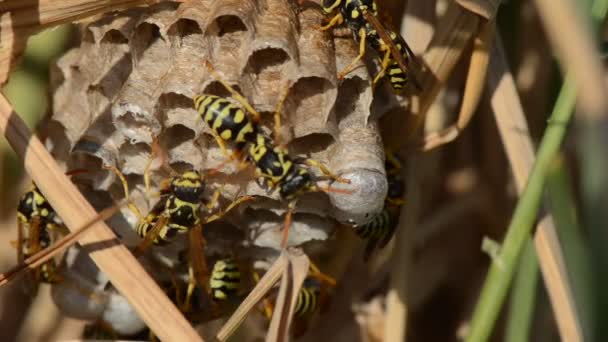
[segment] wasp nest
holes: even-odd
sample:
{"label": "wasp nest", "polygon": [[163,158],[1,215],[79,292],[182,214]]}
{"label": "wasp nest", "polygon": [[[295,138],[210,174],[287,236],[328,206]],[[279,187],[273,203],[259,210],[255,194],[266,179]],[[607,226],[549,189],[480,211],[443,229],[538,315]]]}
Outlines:
{"label": "wasp nest", "polygon": [[[287,205],[277,194],[259,187],[253,170],[242,170],[228,160],[193,106],[193,96],[207,92],[232,99],[229,93],[209,72],[204,63],[210,62],[225,81],[241,92],[262,115],[261,128],[269,133],[273,131],[273,115],[279,99],[288,94],[282,110],[282,125],[277,139],[288,146],[290,153],[320,160],[334,172],[350,180],[351,184],[330,184],[330,188],[340,188],[348,191],[304,194],[297,203],[289,238],[290,245],[327,240],[340,221],[363,222],[369,214],[380,211],[387,191],[383,149],[372,107],[371,78],[363,64],[340,82],[336,74],[356,57],[359,49],[351,37],[335,37],[316,28],[326,20],[319,7],[298,8],[293,2],[285,0],[210,0],[180,3],[164,2],[151,7],[134,9],[106,16],[81,28],[82,43],[59,59],[53,78],[55,88],[53,114],[46,126],[48,148],[66,169],[85,168],[90,172],[72,178],[95,205],[104,207],[124,198],[123,188],[116,175],[103,169],[104,165],[114,166],[126,176],[131,192],[131,199],[144,215],[156,201],[144,187],[144,173],[154,151],[158,152],[149,169],[154,192],[163,178],[190,168],[203,172],[219,169],[220,173],[206,178],[207,199],[215,189],[222,189],[222,206],[242,195],[257,195],[253,201],[246,202],[220,222],[205,227],[207,255],[246,254],[256,259],[272,256],[280,248],[281,230]],[[126,207],[122,216],[109,222],[126,244],[133,245],[139,242],[134,230],[138,217]]]}
{"label": "wasp nest", "polygon": [[[356,57],[357,47],[350,37],[337,38],[316,28],[326,19],[319,7],[299,8],[287,0],[250,1],[227,1],[165,2],[153,7],[130,10],[106,16],[82,28],[82,43],[59,60],[55,78],[54,113],[48,127],[47,145],[56,158],[70,168],[83,167],[100,170],[102,164],[115,166],[126,175],[133,192],[143,192],[143,173],[151,154],[153,140],[159,141],[167,165],[177,172],[189,167],[204,171],[223,165],[221,177],[211,177],[206,181],[209,189],[221,189],[227,201],[242,193],[265,196],[247,204],[247,219],[238,221],[239,227],[245,231],[255,245],[277,248],[286,205],[280,201],[277,195],[259,187],[253,173],[235,175],[237,165],[228,163],[212,136],[208,127],[193,108],[192,99],[198,93],[209,93],[229,97],[229,92],[209,74],[204,61],[209,61],[229,84],[238,89],[263,116],[261,126],[272,128],[272,114],[280,97],[289,92],[282,111],[283,124],[280,136],[293,154],[308,155],[327,164],[332,171],[351,180],[351,185],[342,185],[349,193],[314,193],[303,196],[298,203],[289,242],[296,245],[311,240],[325,240],[336,224],[334,219],[361,222],[367,214],[381,210],[386,191],[382,147],[375,120],[369,120],[372,95],[370,77],[365,67],[358,68],[339,83],[335,74]],[[84,176],[94,191],[108,192],[115,201],[124,197],[116,175],[101,170]],[[155,184],[168,173],[155,162],[150,173]],[[151,206],[140,200],[137,205],[144,214]],[[125,212],[129,225],[134,226],[133,215]]]}

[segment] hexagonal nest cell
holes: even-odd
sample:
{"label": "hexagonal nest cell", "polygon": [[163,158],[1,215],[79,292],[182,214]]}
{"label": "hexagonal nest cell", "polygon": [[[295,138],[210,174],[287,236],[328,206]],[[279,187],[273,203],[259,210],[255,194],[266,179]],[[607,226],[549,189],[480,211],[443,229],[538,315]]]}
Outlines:
{"label": "hexagonal nest cell", "polygon": [[[340,221],[347,219],[360,223],[366,215],[382,208],[387,187],[385,176],[383,148],[371,104],[373,99],[370,76],[363,64],[339,83],[336,74],[356,57],[359,49],[351,37],[335,37],[316,28],[326,19],[319,7],[300,8],[288,0],[225,0],[221,1],[164,2],[150,7],[133,9],[108,15],[81,27],[82,42],[59,60],[52,79],[55,87],[53,113],[46,127],[46,145],[56,159],[68,169],[87,167],[90,172],[73,178],[96,206],[104,207],[124,198],[122,187],[115,174],[102,169],[103,165],[114,166],[126,175],[136,205],[144,215],[158,199],[146,195],[143,175],[153,150],[157,153],[150,169],[153,193],[163,178],[191,167],[205,173],[220,168],[206,179],[207,197],[216,189],[222,189],[222,206],[242,195],[256,195],[256,199],[240,206],[219,223],[205,227],[207,255],[240,254],[256,259],[274,255],[279,250],[286,205],[275,193],[259,187],[252,168],[242,169],[221,152],[209,129],[194,108],[192,99],[196,94],[209,93],[233,100],[229,93],[208,71],[204,62],[209,61],[225,81],[241,92],[262,115],[261,128],[269,133],[273,131],[273,114],[279,98],[288,92],[282,111],[280,139],[294,155],[310,156],[323,162],[335,173],[351,180],[350,185],[334,185],[347,189],[349,193],[327,192],[305,194],[297,203],[289,241],[290,245],[314,244],[329,239]],[[113,229],[131,245],[139,241],[133,233],[136,217],[127,209],[122,209],[123,218],[113,220]]]}

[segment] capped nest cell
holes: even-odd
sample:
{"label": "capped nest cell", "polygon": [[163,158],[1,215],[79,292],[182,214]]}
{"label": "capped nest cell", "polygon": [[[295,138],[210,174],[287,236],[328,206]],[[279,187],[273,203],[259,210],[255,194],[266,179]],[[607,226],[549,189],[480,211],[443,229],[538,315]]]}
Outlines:
{"label": "capped nest cell", "polygon": [[[108,15],[81,27],[82,42],[59,60],[53,74],[54,94],[53,115],[46,123],[47,146],[56,159],[68,169],[87,168],[90,172],[72,178],[99,208],[124,198],[122,187],[115,174],[103,169],[103,165],[114,166],[126,175],[136,207],[145,215],[157,199],[146,195],[143,176],[156,140],[160,148],[150,171],[153,193],[163,178],[192,167],[204,173],[219,168],[220,173],[206,178],[207,200],[215,189],[222,189],[222,207],[240,195],[257,195],[255,199],[240,206],[221,222],[205,228],[207,255],[245,250],[254,258],[280,249],[281,230],[287,205],[276,193],[259,187],[253,168],[240,169],[223,154],[206,125],[193,107],[193,97],[202,93],[214,94],[232,99],[229,92],[209,74],[204,61],[209,61],[225,81],[241,92],[262,115],[261,128],[270,134],[273,130],[273,113],[279,99],[288,91],[282,114],[282,127],[279,138],[294,155],[308,156],[322,161],[335,173],[350,180],[351,184],[330,184],[348,191],[305,194],[298,200],[288,244],[297,246],[313,240],[323,242],[345,220],[361,224],[371,214],[381,210],[387,190],[382,143],[376,121],[378,113],[372,113],[371,77],[363,64],[342,81],[338,81],[336,74],[356,57],[359,48],[350,37],[337,37],[317,29],[327,18],[319,7],[298,8],[291,0],[226,0],[218,1],[165,2],[146,8],[138,8]],[[134,245],[139,240],[133,231],[138,219],[130,210],[122,209],[123,217],[111,221],[112,226],[127,244]]]}

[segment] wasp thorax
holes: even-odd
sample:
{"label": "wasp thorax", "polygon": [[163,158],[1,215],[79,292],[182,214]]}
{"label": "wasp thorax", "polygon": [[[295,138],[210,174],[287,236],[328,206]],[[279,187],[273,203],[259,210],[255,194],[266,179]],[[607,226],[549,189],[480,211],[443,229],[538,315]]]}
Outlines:
{"label": "wasp thorax", "polygon": [[315,186],[311,174],[305,169],[300,169],[296,168],[290,174],[286,176],[285,181],[280,188],[280,192],[281,196],[285,199],[292,199],[298,195],[305,192],[314,191]]}

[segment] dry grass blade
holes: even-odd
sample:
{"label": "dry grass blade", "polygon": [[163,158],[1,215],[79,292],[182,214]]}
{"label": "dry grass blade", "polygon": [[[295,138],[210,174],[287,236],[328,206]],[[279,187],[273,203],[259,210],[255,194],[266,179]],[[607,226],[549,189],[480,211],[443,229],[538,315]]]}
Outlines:
{"label": "dry grass blade", "polygon": [[424,121],[423,118],[439,92],[452,73],[462,54],[478,31],[481,18],[457,4],[451,4],[445,16],[437,25],[437,30],[426,52],[421,59],[424,69],[419,75],[419,80],[424,91],[418,96],[412,96],[411,112],[415,117],[416,123],[410,127],[406,119],[393,124],[393,129],[386,132],[388,137],[394,139],[386,141],[389,146],[401,146],[407,141],[403,141],[404,131],[409,138],[412,131],[416,131]]}
{"label": "dry grass blade", "polygon": [[[197,341],[201,339],[154,281],[141,266],[126,247],[116,242],[117,238],[110,228],[103,222],[93,224],[89,233],[81,236],[79,242],[90,250],[90,256],[103,272],[106,273],[113,285],[125,296],[141,317],[160,339],[165,340]],[[24,159],[24,167],[71,231],[83,226],[99,215],[82,195],[58,166],[38,138],[32,135],[25,124],[4,97],[0,95],[0,126],[8,141],[17,154]],[[173,319],[163,319],[168,316]]]}
{"label": "dry grass blade", "polygon": [[495,26],[494,22],[487,22],[483,23],[479,33],[475,39],[464,91],[461,108],[456,123],[436,133],[432,133],[425,137],[423,144],[422,150],[428,151],[439,146],[450,142],[457,138],[461,132],[468,124],[472,118],[476,110],[485,86],[485,82],[489,61],[489,54],[494,36]]}
{"label": "dry grass blade", "polygon": [[496,16],[501,0],[457,0],[456,2],[463,7],[470,11],[490,20]]}
{"label": "dry grass blade", "polygon": [[155,1],[148,0],[30,0],[6,0],[0,3],[0,86],[5,83],[13,66],[25,47],[28,37],[42,29],[65,23],[77,21],[95,15],[118,9],[123,9]]}
{"label": "dry grass blade", "polygon": [[294,250],[288,250],[287,253],[288,260],[281,283],[279,293],[276,301],[273,316],[266,337],[266,342],[284,341],[288,340],[289,333],[298,294],[307,275],[310,267],[310,262],[307,256],[303,253],[294,254]]}
{"label": "dry grass blade", "polygon": [[[488,77],[488,88],[492,90],[491,101],[499,131],[513,172],[518,192],[523,190],[535,160],[533,145],[529,135],[525,117],[512,75],[508,69],[500,41],[497,41],[496,46],[493,50]],[[535,240],[535,245],[545,284],[548,290],[562,340],[567,341],[582,341],[582,333],[564,263],[562,251],[556,236],[555,228],[552,218],[548,215],[541,219],[536,227]]]}
{"label": "dry grass blade", "polygon": [[88,231],[95,223],[104,221],[116,213],[122,206],[119,204],[103,210],[93,220],[82,227],[70,233],[62,238],[50,247],[44,249],[28,258],[10,270],[0,275],[0,286],[5,285],[13,279],[32,269],[34,269],[77,242],[81,235]]}
{"label": "dry grass blade", "polygon": [[257,303],[262,299],[281,277],[287,266],[288,258],[286,253],[282,253],[259,281],[257,285],[243,301],[225,324],[216,335],[218,341],[225,341],[234,333],[246,316]]}
{"label": "dry grass blade", "polygon": [[[595,47],[594,36],[589,29],[589,25],[584,21],[580,6],[575,1],[535,0],[538,11],[551,41],[557,49],[563,68],[571,74],[578,90],[579,104],[582,110],[577,111],[577,115],[582,115],[585,120],[595,121],[601,118],[605,120],[608,113],[608,100],[606,96],[608,90],[604,81],[604,70],[599,53]],[[564,31],[564,23],[568,23],[568,29]]]}

